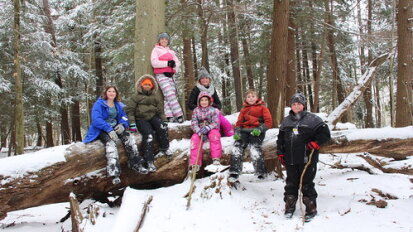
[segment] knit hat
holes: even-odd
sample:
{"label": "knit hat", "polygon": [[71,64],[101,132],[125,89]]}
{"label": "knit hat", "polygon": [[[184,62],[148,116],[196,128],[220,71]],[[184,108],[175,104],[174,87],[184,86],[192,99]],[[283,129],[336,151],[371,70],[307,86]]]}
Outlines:
{"label": "knit hat", "polygon": [[298,92],[300,93],[295,93],[290,100],[290,106],[294,103],[300,103],[305,106],[306,106],[306,99],[304,95],[305,94]]}
{"label": "knit hat", "polygon": [[140,85],[143,86],[147,84],[148,86],[149,84],[151,88],[153,88],[153,84],[151,80],[152,79],[146,78],[143,80],[142,81]]}
{"label": "knit hat", "polygon": [[170,41],[170,37],[168,33],[164,32],[160,33],[157,37],[157,41],[159,42],[161,38],[166,38],[168,41],[168,45]]}
{"label": "knit hat", "polygon": [[204,78],[206,77],[210,79],[211,79],[209,72],[203,67],[201,67],[201,68],[198,72],[198,80],[202,79],[200,78]]}

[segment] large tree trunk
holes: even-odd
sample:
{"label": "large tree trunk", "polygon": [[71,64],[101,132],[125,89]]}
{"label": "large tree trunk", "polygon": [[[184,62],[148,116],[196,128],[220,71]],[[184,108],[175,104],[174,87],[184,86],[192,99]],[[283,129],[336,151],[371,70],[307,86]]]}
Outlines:
{"label": "large tree trunk", "polygon": [[77,100],[75,100],[71,107],[71,117],[72,125],[71,123],[72,131],[72,141],[82,141],[81,131],[80,112],[80,102]]}
{"label": "large tree trunk", "polygon": [[286,83],[285,94],[285,98],[283,106],[287,106],[289,105],[289,101],[293,95],[297,92],[296,66],[296,59],[295,53],[296,47],[295,42],[296,44],[295,35],[295,25],[293,21],[293,17],[290,16],[289,20],[288,39],[288,43],[287,54],[288,58],[287,65],[287,74]]}
{"label": "large tree trunk", "polygon": [[267,78],[267,96],[268,107],[272,116],[273,122],[273,126],[277,127],[284,115],[284,92],[287,73],[287,64],[288,54],[287,50],[288,44],[288,31],[289,1],[287,0],[274,1],[273,22],[271,44],[271,53],[269,61],[269,68]]}
{"label": "large tree trunk", "polygon": [[[46,147],[52,147],[54,146],[53,133],[53,127],[52,120],[53,120],[50,115],[49,117],[46,121]],[[46,101],[47,105],[51,105],[52,104],[50,98],[47,98]]]}
{"label": "large tree trunk", "polygon": [[245,60],[247,77],[248,88],[251,89],[255,89],[254,86],[254,81],[252,67],[251,56],[250,58],[249,47],[248,42],[246,38],[243,38],[241,39],[242,43],[244,56]]}
{"label": "large tree trunk", "polygon": [[37,147],[41,147],[42,145],[43,136],[42,132],[42,128],[39,121],[38,120],[37,118],[36,122],[37,136],[37,140],[36,145]]}
{"label": "large tree trunk", "polygon": [[235,92],[237,112],[241,110],[243,101],[242,89],[242,80],[240,71],[239,52],[237,30],[235,12],[233,0],[226,0],[228,11],[227,15],[228,21],[228,33],[230,45],[230,53],[231,63],[235,88]]}
{"label": "large tree trunk", "polygon": [[[71,192],[84,199],[90,198],[103,199],[111,193],[119,194],[119,189],[129,186],[137,188],[152,188],[172,185],[183,181],[188,171],[188,162],[189,144],[174,151],[172,158],[162,157],[156,158],[155,165],[159,168],[156,172],[146,175],[137,174],[127,168],[127,159],[122,146],[118,146],[120,153],[121,173],[121,184],[117,186],[112,185],[111,178],[106,176],[106,159],[104,153],[104,147],[100,141],[96,141],[87,145],[79,142],[68,147],[65,152],[64,161],[52,164],[38,171],[32,172],[20,177],[0,176],[4,181],[0,183],[0,219],[4,218],[7,212],[41,205],[68,201]],[[412,138],[403,140],[398,139],[378,140],[362,140],[350,141],[346,140],[346,132],[337,131],[332,133],[333,138],[340,138],[321,148],[321,153],[367,152],[377,155],[385,155],[392,154],[393,158],[399,160],[411,155],[413,151]],[[267,171],[274,171],[276,160],[274,155],[276,151],[276,144],[272,142],[276,135],[275,133],[267,133],[274,138],[266,140],[262,147]],[[180,125],[170,131],[171,139],[191,138],[192,132],[189,125]],[[224,143],[222,163],[229,164],[230,154],[224,151],[231,151],[232,143]],[[204,165],[212,163],[208,150],[204,150],[203,155]],[[7,162],[7,159],[2,159],[0,162]],[[413,168],[406,171],[412,172]],[[248,157],[245,161],[250,161]]]}
{"label": "large tree trunk", "polygon": [[158,34],[165,31],[165,13],[166,5],[165,0],[153,0],[149,1],[145,0],[136,0],[136,14],[135,37],[134,67],[135,69],[135,80],[145,74],[149,74],[153,72],[150,60],[150,56]]}
{"label": "large tree trunk", "polygon": [[408,126],[413,124],[413,36],[412,32],[413,24],[413,0],[400,0],[397,7],[398,11],[397,16],[398,40],[397,48],[398,50],[398,72],[397,83],[396,106],[396,114],[395,127],[401,127]]}
{"label": "large tree trunk", "polygon": [[14,33],[14,65],[15,71],[13,75],[15,79],[15,116],[14,121],[15,128],[16,154],[24,154],[24,123],[23,100],[23,84],[21,66],[20,61],[21,63],[21,46],[20,17],[21,12],[20,5],[20,0],[14,0]]}

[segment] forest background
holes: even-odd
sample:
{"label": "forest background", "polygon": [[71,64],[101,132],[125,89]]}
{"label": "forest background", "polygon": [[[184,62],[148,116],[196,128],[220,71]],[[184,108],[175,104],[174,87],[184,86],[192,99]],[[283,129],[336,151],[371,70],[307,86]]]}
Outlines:
{"label": "forest background", "polygon": [[[24,153],[24,147],[34,146],[49,147],[81,140],[90,123],[90,108],[107,83],[117,85],[123,100],[132,94],[135,79],[145,73],[150,73],[149,57],[158,33],[166,31],[172,36],[171,48],[176,51],[183,65],[176,78],[181,105],[185,107],[186,99],[195,83],[198,69],[202,66],[208,69],[223,103],[223,113],[228,114],[239,111],[242,105],[243,95],[247,89],[256,89],[267,103],[273,116],[275,128],[279,124],[290,96],[297,91],[304,92],[308,98],[308,109],[315,112],[331,113],[353,90],[374,59],[386,54],[387,60],[381,64],[362,88],[362,98],[354,103],[339,119],[343,122],[350,122],[361,128],[390,126],[401,127],[413,125],[413,38],[412,34],[413,14],[413,0],[316,0],[243,0],[133,0],[115,1],[75,0],[0,0],[0,148],[8,147],[9,155]],[[191,111],[185,109],[188,119]]]}

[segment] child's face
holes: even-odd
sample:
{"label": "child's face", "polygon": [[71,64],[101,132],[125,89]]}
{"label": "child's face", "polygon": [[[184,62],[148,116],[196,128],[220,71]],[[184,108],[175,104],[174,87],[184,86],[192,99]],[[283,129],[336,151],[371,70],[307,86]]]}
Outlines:
{"label": "child's face", "polygon": [[209,99],[206,97],[202,97],[200,100],[200,105],[201,107],[205,107],[209,106]]}
{"label": "child's face", "polygon": [[204,77],[200,79],[200,84],[204,86],[209,86],[210,82],[210,79],[208,77]]}
{"label": "child's face", "polygon": [[296,102],[292,104],[291,107],[291,108],[295,115],[296,114],[297,114],[303,111],[304,109],[304,105],[300,103]]}
{"label": "child's face", "polygon": [[258,98],[255,94],[248,94],[246,97],[246,102],[251,105],[255,104]]}
{"label": "child's face", "polygon": [[147,84],[143,84],[142,87],[143,90],[148,91],[152,89],[151,85]]}
{"label": "child's face", "polygon": [[162,38],[159,40],[159,44],[164,47],[166,47],[168,44],[168,39],[166,38]]}

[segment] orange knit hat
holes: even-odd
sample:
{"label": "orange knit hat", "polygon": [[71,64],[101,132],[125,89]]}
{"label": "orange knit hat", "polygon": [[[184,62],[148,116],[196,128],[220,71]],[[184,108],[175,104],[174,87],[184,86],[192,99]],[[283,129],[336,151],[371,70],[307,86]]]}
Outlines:
{"label": "orange knit hat", "polygon": [[141,86],[145,85],[147,85],[145,84],[150,85],[151,88],[153,88],[153,84],[151,80],[152,79],[146,78],[141,82]]}

